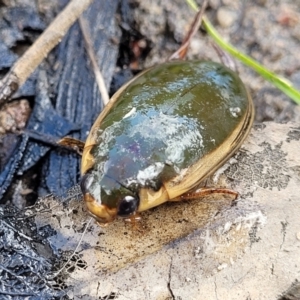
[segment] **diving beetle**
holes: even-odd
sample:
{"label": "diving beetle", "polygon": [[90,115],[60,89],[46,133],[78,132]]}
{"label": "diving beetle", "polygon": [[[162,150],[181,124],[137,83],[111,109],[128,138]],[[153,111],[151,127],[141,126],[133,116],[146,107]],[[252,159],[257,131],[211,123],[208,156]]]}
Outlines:
{"label": "diving beetle", "polygon": [[[81,170],[82,175],[81,186],[87,208],[94,218],[101,224],[111,223],[117,216],[132,219],[138,218],[138,213],[144,211],[168,201],[178,201],[189,198],[189,193],[227,161],[240,146],[247,136],[253,123],[254,111],[252,100],[246,88],[237,74],[219,63],[197,60],[195,61],[173,61],[152,67],[142,72],[118,90],[96,120],[88,136],[83,152]],[[201,191],[195,194],[201,196]]]}

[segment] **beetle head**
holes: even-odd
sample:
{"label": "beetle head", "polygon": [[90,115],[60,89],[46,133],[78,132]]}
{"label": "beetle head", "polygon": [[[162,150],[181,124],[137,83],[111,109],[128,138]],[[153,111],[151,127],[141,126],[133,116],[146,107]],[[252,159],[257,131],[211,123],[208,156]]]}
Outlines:
{"label": "beetle head", "polygon": [[100,178],[93,171],[89,171],[81,178],[81,187],[86,205],[90,213],[99,223],[104,224],[110,223],[118,216],[127,218],[135,214],[139,206],[139,197],[123,185],[115,180],[105,175]]}

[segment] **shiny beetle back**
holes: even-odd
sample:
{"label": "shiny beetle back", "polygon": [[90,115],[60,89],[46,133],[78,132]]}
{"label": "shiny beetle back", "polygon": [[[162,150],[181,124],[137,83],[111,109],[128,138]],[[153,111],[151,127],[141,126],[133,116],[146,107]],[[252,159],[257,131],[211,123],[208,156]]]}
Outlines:
{"label": "shiny beetle back", "polygon": [[[118,91],[96,121],[92,128],[84,149],[81,172],[84,176],[82,184],[88,209],[101,222],[106,223],[111,221],[118,215],[128,217],[142,211],[174,199],[196,187],[204,179],[224,163],[239,147],[249,132],[254,116],[252,101],[243,83],[235,73],[218,63],[203,61],[177,61],[155,66],[141,73]],[[129,212],[124,215],[122,211]]]}

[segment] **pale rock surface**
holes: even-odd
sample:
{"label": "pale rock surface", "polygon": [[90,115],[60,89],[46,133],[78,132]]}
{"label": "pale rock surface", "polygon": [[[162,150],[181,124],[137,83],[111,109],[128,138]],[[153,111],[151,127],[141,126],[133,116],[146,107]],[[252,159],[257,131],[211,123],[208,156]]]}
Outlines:
{"label": "pale rock surface", "polygon": [[[141,231],[132,228],[119,220],[102,229],[93,221],[88,225],[88,229],[82,240],[76,255],[77,263],[72,262],[75,270],[71,272],[63,270],[62,274],[69,275],[64,281],[70,288],[68,295],[77,299],[220,299],[224,300],[245,299],[280,299],[281,295],[300,279],[300,157],[299,152],[300,126],[295,124],[265,123],[254,128],[243,147],[214,177],[217,186],[226,179],[226,185],[241,193],[235,204],[227,196],[220,195],[195,201],[164,205],[142,214],[143,220],[140,227]],[[81,203],[73,199],[65,209],[54,200],[49,199],[50,213],[41,212],[35,217],[38,228],[50,224],[57,233],[48,239],[54,250],[73,251],[81,237],[83,229],[88,218]]]}

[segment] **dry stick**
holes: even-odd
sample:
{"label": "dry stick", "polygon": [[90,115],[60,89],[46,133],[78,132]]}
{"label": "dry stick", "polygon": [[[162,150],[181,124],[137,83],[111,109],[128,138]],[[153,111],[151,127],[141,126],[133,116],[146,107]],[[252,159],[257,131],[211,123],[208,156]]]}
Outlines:
{"label": "dry stick", "polygon": [[20,282],[24,284],[32,293],[33,295],[37,295],[39,293],[36,291],[34,291],[32,287],[26,282],[22,276],[20,276],[14,272],[12,270],[8,269],[1,264],[0,265],[0,269],[1,269],[5,271],[13,277],[17,278]]}
{"label": "dry stick", "polygon": [[215,43],[213,42],[212,41],[212,45],[216,52],[219,57],[219,58],[223,64],[224,65],[229,68],[233,71],[237,73],[238,75],[238,71],[237,66],[235,61],[228,52],[225,51]]}
{"label": "dry stick", "polygon": [[168,61],[175,59],[182,59],[185,57],[192,38],[198,30],[201,24],[203,16],[207,6],[208,0],[204,0],[200,10],[198,11],[189,31],[182,44],[178,50],[171,55],[168,59]]}
{"label": "dry stick", "polygon": [[71,26],[85,9],[90,5],[93,0],[72,0],[58,16],[53,21],[48,27],[34,43],[13,66],[10,71],[0,82],[0,108],[11,96],[26,80],[48,54],[61,40]]}
{"label": "dry stick", "polygon": [[96,56],[93,47],[92,40],[90,36],[87,23],[82,15],[79,18],[79,22],[81,29],[85,42],[87,53],[92,64],[92,66],[95,77],[104,106],[109,102],[109,96],[105,85],[104,80],[98,65],[97,62]]}
{"label": "dry stick", "polygon": [[[21,236],[26,239],[30,241],[34,240],[30,237],[24,234],[20,231],[15,228],[11,225],[6,222],[7,221],[2,221],[5,225],[6,226]],[[2,215],[1,216],[2,218]]]}

